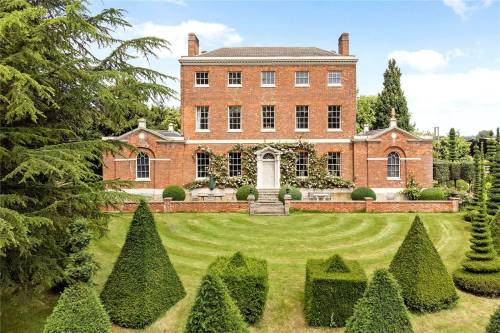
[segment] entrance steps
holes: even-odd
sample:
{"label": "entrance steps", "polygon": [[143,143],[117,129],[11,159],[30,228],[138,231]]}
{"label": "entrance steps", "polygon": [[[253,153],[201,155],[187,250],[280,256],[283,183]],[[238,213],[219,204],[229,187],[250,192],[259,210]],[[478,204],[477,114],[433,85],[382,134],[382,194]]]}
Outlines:
{"label": "entrance steps", "polygon": [[251,214],[256,215],[286,215],[285,208],[284,204],[278,200],[279,189],[259,189],[259,196],[257,201],[252,203]]}
{"label": "entrance steps", "polygon": [[259,193],[258,202],[278,202],[278,197],[279,189],[262,189],[258,190]]}

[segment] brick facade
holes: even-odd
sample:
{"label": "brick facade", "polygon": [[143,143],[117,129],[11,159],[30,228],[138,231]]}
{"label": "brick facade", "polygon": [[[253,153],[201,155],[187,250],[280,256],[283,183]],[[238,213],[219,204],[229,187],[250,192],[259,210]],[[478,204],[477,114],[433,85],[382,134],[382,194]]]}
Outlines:
{"label": "brick facade", "polygon": [[[345,32],[338,40],[339,53],[312,48],[226,48],[199,54],[199,40],[193,33],[188,36],[188,56],[180,58],[181,76],[181,111],[182,127],[180,133],[150,129],[143,123],[135,130],[118,137],[108,138],[125,141],[149,156],[149,178],[136,180],[136,153],[124,151],[121,156],[104,156],[104,179],[118,179],[135,180],[135,189],[161,189],[170,184],[184,185],[196,179],[195,153],[200,145],[210,147],[215,154],[227,153],[236,144],[256,144],[268,142],[288,142],[307,141],[315,144],[318,155],[333,152],[341,152],[341,177],[353,181],[356,186],[367,186],[378,189],[399,189],[404,187],[409,177],[413,177],[426,188],[432,186],[432,140],[415,136],[394,126],[381,130],[356,133],[356,58],[349,53],[349,36]],[[309,109],[308,130],[296,131],[295,108],[299,105],[307,105]],[[228,131],[228,106],[241,106],[241,131]],[[274,131],[262,131],[262,110],[265,105],[274,105]],[[340,129],[328,130],[328,109],[329,105],[341,106]],[[198,131],[196,124],[196,110],[198,106],[208,106],[208,131]],[[399,177],[388,178],[387,156],[392,152],[396,152],[400,158]],[[275,72],[275,87],[261,86],[261,74],[267,71]],[[295,83],[295,72],[309,72],[309,86],[297,87]],[[241,87],[228,87],[228,72],[241,72]],[[196,86],[196,72],[208,73],[208,85],[203,87]],[[328,72],[340,73],[342,84],[328,85]]]}

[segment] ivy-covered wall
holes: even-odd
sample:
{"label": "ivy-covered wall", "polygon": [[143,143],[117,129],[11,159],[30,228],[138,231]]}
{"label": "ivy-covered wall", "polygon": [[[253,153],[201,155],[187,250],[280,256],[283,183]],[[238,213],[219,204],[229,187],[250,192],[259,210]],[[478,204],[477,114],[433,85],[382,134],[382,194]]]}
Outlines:
{"label": "ivy-covered wall", "polygon": [[[242,176],[234,177],[229,177],[228,168],[228,154],[215,154],[209,147],[199,146],[195,153],[204,152],[210,156],[209,172],[216,182],[217,188],[237,188],[243,185],[256,185],[257,179],[257,158],[255,152],[266,147],[270,147],[282,151],[280,168],[281,174],[281,185],[289,185],[298,187],[315,188],[323,189],[328,188],[346,188],[354,186],[352,182],[329,174],[327,168],[327,153],[319,156],[316,153],[314,144],[303,142],[290,144],[281,143],[250,145],[235,145],[228,151],[241,153],[241,158]],[[297,153],[301,151],[308,153],[308,177],[297,177],[295,173]],[[184,185],[185,188],[189,190],[208,186],[208,180],[196,181]]]}

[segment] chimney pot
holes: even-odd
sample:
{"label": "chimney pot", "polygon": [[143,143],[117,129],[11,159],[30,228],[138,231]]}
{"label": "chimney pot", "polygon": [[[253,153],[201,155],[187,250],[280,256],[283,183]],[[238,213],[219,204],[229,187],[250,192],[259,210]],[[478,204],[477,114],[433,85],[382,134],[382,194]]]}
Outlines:
{"label": "chimney pot", "polygon": [[140,118],[138,121],[138,128],[142,128],[142,129],[146,128],[146,119],[144,118]]}
{"label": "chimney pot", "polygon": [[338,53],[341,55],[345,56],[349,55],[349,34],[345,32],[341,34],[338,40]]}
{"label": "chimney pot", "polygon": [[188,36],[188,56],[197,56],[199,53],[199,41],[195,33],[189,33]]}

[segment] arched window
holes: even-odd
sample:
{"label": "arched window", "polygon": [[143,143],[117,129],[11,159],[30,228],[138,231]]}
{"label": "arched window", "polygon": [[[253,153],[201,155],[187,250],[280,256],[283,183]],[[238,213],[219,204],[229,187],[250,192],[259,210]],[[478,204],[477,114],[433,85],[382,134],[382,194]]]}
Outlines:
{"label": "arched window", "polygon": [[263,159],[270,160],[271,160],[275,159],[274,155],[270,153],[266,153],[263,155]]}
{"label": "arched window", "polygon": [[387,163],[387,177],[390,178],[400,178],[400,159],[399,155],[395,152],[391,152],[388,156]]}
{"label": "arched window", "polygon": [[136,178],[139,179],[149,179],[150,177],[150,173],[149,156],[145,153],[141,152],[137,155],[136,162]]}

